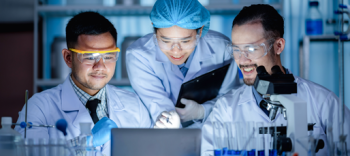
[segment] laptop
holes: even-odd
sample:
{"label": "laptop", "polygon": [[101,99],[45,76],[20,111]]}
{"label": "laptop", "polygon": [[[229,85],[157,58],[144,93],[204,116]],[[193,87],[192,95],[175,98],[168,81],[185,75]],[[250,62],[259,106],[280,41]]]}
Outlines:
{"label": "laptop", "polygon": [[111,156],[200,156],[201,138],[201,129],[137,129],[117,128],[113,128],[111,135]]}
{"label": "laptop", "polygon": [[229,68],[230,64],[227,64],[227,65],[209,72],[193,79],[187,82],[182,84],[177,101],[175,106],[179,108],[184,108],[185,106],[180,102],[181,98],[184,98],[196,101],[197,103],[201,104],[209,100],[211,100],[215,98],[218,94],[227,72]]}

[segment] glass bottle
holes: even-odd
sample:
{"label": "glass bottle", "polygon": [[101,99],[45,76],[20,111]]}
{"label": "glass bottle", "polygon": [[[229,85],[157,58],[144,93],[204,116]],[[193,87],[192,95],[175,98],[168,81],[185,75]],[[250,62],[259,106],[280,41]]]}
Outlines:
{"label": "glass bottle", "polygon": [[321,13],[319,9],[318,10],[319,2],[317,1],[311,1],[310,3],[309,1],[309,6],[308,13],[306,21],[306,34],[309,35],[319,35],[323,34],[323,22]]}

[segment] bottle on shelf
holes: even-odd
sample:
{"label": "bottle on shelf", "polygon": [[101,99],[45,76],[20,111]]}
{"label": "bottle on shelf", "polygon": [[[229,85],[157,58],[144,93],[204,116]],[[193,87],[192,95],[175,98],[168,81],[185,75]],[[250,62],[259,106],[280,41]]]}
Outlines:
{"label": "bottle on shelf", "polygon": [[310,1],[309,3],[309,7],[306,22],[306,34],[309,35],[322,35],[323,33],[323,22],[321,13],[319,9],[318,10],[319,2],[317,1]]}

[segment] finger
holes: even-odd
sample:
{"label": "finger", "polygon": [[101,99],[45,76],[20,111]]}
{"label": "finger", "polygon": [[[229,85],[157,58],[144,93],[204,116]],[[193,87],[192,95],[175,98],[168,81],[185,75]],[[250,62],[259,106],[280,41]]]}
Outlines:
{"label": "finger", "polygon": [[156,127],[159,128],[166,128],[166,127],[162,122],[158,121],[156,123]]}
{"label": "finger", "polygon": [[168,112],[164,112],[163,111],[162,116],[167,117],[171,116],[170,115]]}
{"label": "finger", "polygon": [[174,119],[175,117],[175,119],[180,117],[179,116],[176,111],[172,111],[168,113],[170,113],[170,115],[169,119]]}
{"label": "finger", "polygon": [[178,108],[176,107],[175,109],[177,113],[181,115],[185,115],[185,111],[186,112],[184,108]]}
{"label": "finger", "polygon": [[185,105],[189,104],[189,102],[192,101],[184,98],[181,98],[180,102]]}
{"label": "finger", "polygon": [[168,123],[167,119],[168,120],[169,119],[165,117],[161,117],[163,118],[160,118],[160,123],[161,121],[164,125]]}

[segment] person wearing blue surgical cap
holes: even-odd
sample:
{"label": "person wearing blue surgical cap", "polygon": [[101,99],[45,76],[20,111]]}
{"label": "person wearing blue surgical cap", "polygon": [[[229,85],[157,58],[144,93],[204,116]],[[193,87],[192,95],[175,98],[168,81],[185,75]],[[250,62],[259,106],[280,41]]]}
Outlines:
{"label": "person wearing blue surgical cap", "polygon": [[232,59],[229,53],[225,51],[227,44],[231,43],[229,38],[220,33],[209,30],[210,22],[210,13],[196,0],[157,0],[153,7],[150,16],[154,29],[154,33],[149,34],[139,39],[129,46],[126,53],[126,63],[128,75],[133,88],[148,109],[152,120],[156,123],[155,128],[177,128],[182,126],[180,124],[174,125],[176,122],[169,122],[165,123],[159,121],[172,114],[174,115],[173,119],[175,120],[176,116],[181,118],[181,122],[193,121],[194,123],[189,127],[201,127],[211,111],[216,99],[199,104],[190,99],[181,99],[181,103],[185,104],[185,108],[175,108],[176,101],[182,84],[201,75],[231,63],[231,65],[221,88],[219,95],[223,94],[235,87],[239,86],[238,69],[236,64],[232,63]]}

